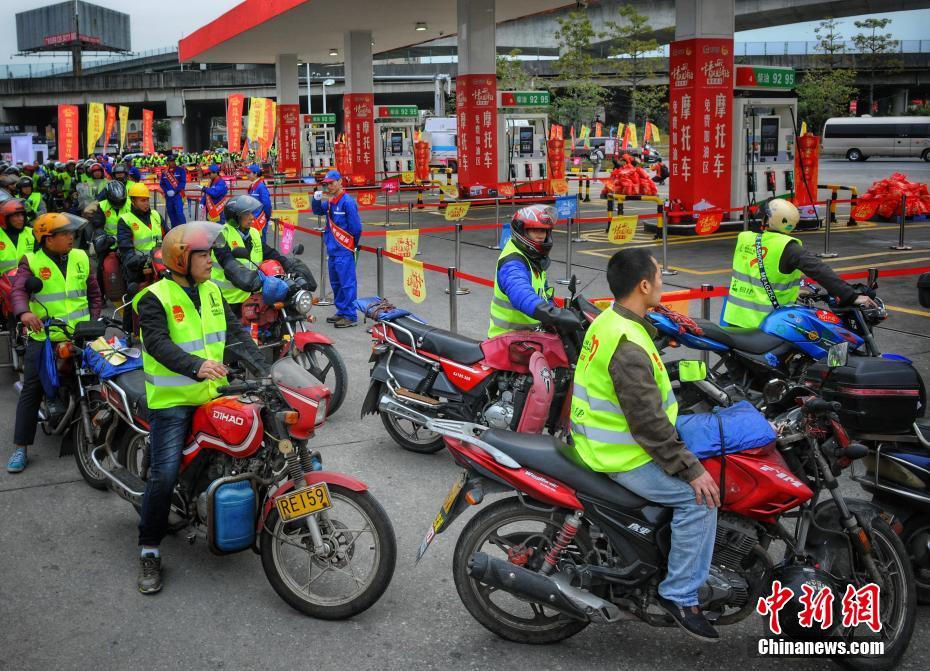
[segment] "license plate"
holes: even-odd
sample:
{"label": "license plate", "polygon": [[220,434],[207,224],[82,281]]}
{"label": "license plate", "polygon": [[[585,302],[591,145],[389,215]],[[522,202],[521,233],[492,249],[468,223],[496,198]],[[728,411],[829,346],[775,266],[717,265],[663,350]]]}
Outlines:
{"label": "license plate", "polygon": [[285,494],[275,499],[275,504],[282,520],[286,522],[301,518],[331,508],[332,504],[326,484],[322,483]]}
{"label": "license plate", "polygon": [[435,519],[426,534],[422,542],[418,551],[416,561],[418,562],[426,552],[436,534],[440,532],[453,509],[460,493],[466,482],[468,476],[467,471],[463,471],[462,475],[453,485],[443,503]]}

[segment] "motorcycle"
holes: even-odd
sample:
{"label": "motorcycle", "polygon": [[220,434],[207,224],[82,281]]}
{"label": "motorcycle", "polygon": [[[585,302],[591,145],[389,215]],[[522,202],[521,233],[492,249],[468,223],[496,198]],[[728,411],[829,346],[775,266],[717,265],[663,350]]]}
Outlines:
{"label": "motorcycle", "polygon": [[[251,549],[261,556],[263,571],[277,594],[296,610],[321,619],[345,619],[366,610],[380,598],[392,578],[396,556],[395,536],[389,517],[364,483],[348,475],[322,469],[321,456],[307,444],[325,421],[332,394],[290,355],[272,363],[270,377],[229,383],[218,390],[222,396],[196,409],[181,459],[179,480],[172,500],[173,531],[189,529],[188,542],[204,536],[211,551],[220,556]],[[104,381],[100,392],[106,404],[93,418],[95,444],[89,456],[112,490],[140,510],[145,487],[150,424],[145,395],[145,375],[140,369]]]}
{"label": "motorcycle", "polygon": [[[656,590],[670,546],[670,510],[647,501],[599,473],[583,468],[563,452],[568,447],[552,436],[522,434],[448,420],[419,417],[432,430],[443,435],[452,457],[464,470],[444,500],[417,553],[420,561],[437,535],[442,534],[465,509],[483,504],[489,493],[512,492],[517,496],[496,498],[468,521],[455,544],[453,579],[464,606],[481,625],[506,640],[527,643],[553,643],[577,634],[589,624],[641,620],[653,626],[672,626],[671,618],[656,605]],[[781,626],[789,636],[835,636],[847,641],[882,640],[883,656],[837,659],[856,669],[891,669],[906,651],[917,616],[912,571],[901,541],[869,502],[845,499],[839,492],[836,477],[852,460],[865,455],[865,448],[849,440],[835,419],[835,406],[813,396],[776,419],[777,441],[764,447],[704,460],[704,466],[719,483],[725,499],[718,515],[714,553],[708,580],[699,592],[700,605],[709,620],[720,626],[748,618],[776,578],[800,597],[803,584],[817,592],[826,586],[841,594],[847,586],[881,585],[881,632],[878,640],[867,626],[846,627],[837,615],[830,630],[800,627],[790,603],[781,613]],[[382,397],[382,409],[400,414],[412,412],[389,397]],[[786,549],[779,560],[773,541],[785,542]],[[785,524],[786,518],[798,519],[792,531]],[[821,492],[829,497],[818,503]]]}
{"label": "motorcycle", "polygon": [[2,314],[2,330],[0,330],[0,337],[7,337],[10,354],[10,366],[16,374],[22,377],[23,369],[23,357],[25,353],[26,338],[28,337],[22,324],[18,321],[13,313],[12,302],[12,287],[18,268],[15,268],[0,276],[0,314]]}
{"label": "motorcycle", "polygon": [[[577,360],[584,332],[563,335],[539,330],[516,331],[479,341],[429,325],[408,311],[395,307],[377,296],[356,300],[356,309],[376,323],[369,331],[373,341],[369,390],[363,402],[361,416],[378,413],[386,430],[395,442],[405,449],[420,453],[433,453],[443,449],[443,437],[426,429],[421,422],[380,410],[379,400],[386,395],[399,404],[417,409],[420,416],[469,421],[495,428],[534,433],[557,430],[566,416],[573,362]],[[580,296],[576,297],[573,277],[568,304],[585,323]]]}

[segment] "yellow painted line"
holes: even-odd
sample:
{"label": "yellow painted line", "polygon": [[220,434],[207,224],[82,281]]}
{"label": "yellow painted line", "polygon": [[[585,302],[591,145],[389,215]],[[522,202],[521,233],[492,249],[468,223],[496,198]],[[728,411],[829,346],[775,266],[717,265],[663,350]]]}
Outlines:
{"label": "yellow painted line", "polygon": [[898,265],[921,261],[930,261],[930,257],[912,258],[914,257],[895,261],[890,261],[886,263],[872,264],[842,267],[843,268],[833,268],[833,270],[838,272],[866,269],[872,267],[876,267],[880,268],[885,266]]}
{"label": "yellow painted line", "polygon": [[[926,253],[926,250],[890,251],[885,252],[856,255],[835,258],[830,261],[833,263],[875,257],[886,257],[890,255],[898,256],[902,255],[911,254]],[[701,271],[679,266],[669,266],[672,269],[696,275],[728,274],[732,269],[728,267]],[[868,266],[857,266],[857,268],[880,267],[883,265],[890,265],[903,262],[901,261],[887,263],[871,264]],[[920,259],[908,258],[907,261],[919,260]],[[847,270],[847,268],[835,269],[833,270]]]}
{"label": "yellow painted line", "polygon": [[904,313],[917,316],[930,318],[930,312],[922,310],[919,310],[897,306],[893,306],[886,304],[885,305],[886,310]]}

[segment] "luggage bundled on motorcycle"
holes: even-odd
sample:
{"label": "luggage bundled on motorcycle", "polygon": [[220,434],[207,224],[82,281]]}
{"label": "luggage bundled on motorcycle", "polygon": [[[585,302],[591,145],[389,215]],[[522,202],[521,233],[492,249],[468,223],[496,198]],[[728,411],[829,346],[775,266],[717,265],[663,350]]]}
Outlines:
{"label": "luggage bundled on motorcycle", "polygon": [[731,406],[714,408],[713,412],[679,416],[676,422],[676,427],[682,440],[688,449],[701,460],[763,447],[775,442],[776,436],[775,431],[763,415],[747,401],[741,401]]}
{"label": "luggage bundled on motorcycle", "polygon": [[841,409],[838,414],[843,426],[848,430],[863,433],[905,433],[909,431],[916,418],[923,415],[925,403],[925,392],[920,375],[910,361],[900,358],[849,356],[846,365],[831,367],[825,362],[815,363],[808,368],[804,381],[805,385],[816,391],[826,400],[841,403]]}

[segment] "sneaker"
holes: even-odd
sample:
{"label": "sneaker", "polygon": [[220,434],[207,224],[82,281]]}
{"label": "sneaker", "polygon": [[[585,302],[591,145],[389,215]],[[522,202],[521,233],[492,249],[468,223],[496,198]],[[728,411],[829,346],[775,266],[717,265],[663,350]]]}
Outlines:
{"label": "sneaker", "polygon": [[331,324],[336,322],[341,318],[337,315],[333,315],[331,316],[326,318],[326,322]]}
{"label": "sneaker", "polygon": [[159,592],[162,588],[162,579],[161,558],[148,555],[140,556],[140,564],[138,576],[138,588],[141,594],[153,594]]}
{"label": "sneaker", "polygon": [[7,471],[11,473],[17,473],[21,472],[26,468],[27,462],[27,457],[26,450],[22,448],[17,448],[13,453],[10,458],[7,465]]}
{"label": "sneaker", "polygon": [[357,326],[357,322],[348,319],[344,317],[339,317],[334,323],[335,328],[345,328]]}
{"label": "sneaker", "polygon": [[694,638],[706,642],[715,643],[719,641],[719,634],[706,618],[698,606],[681,606],[658,595],[657,600],[659,606],[671,616],[677,625]]}

